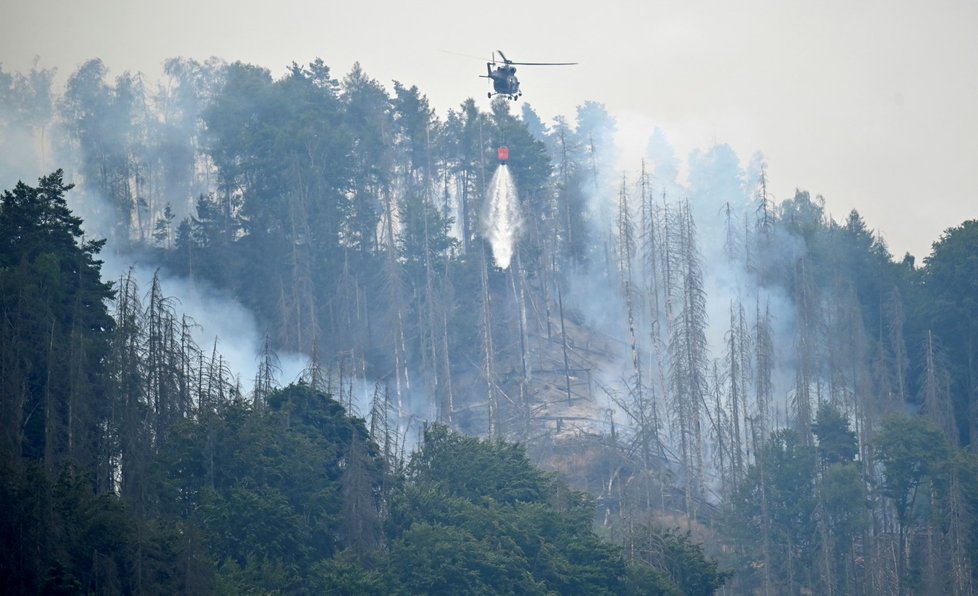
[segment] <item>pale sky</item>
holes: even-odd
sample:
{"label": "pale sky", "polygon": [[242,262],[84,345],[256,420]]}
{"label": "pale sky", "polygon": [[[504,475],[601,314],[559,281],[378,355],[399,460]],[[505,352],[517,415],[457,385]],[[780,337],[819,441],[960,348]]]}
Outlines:
{"label": "pale sky", "polygon": [[485,61],[495,48],[517,61],[577,61],[575,68],[520,68],[524,97],[546,122],[559,113],[573,120],[576,107],[589,99],[603,103],[618,121],[623,146],[635,153],[623,165],[636,168],[652,126],[661,126],[681,157],[719,141],[732,145],[744,165],[757,150],[768,160],[769,187],[777,201],[791,197],[796,187],[825,196],[827,209],[838,221],[857,208],[871,227],[880,231],[897,258],[908,250],[921,260],[944,229],[978,217],[978,0],[677,1],[480,2],[348,0],[344,2],[177,0],[149,4],[136,0],[0,0],[0,60],[5,70],[28,70],[37,55],[42,67],[57,67],[60,82],[90,57],[102,58],[113,77],[128,69],[157,77],[164,59],[177,56],[239,60],[268,67],[278,77],[289,63],[323,58],[339,79],[359,60],[366,73],[389,87],[394,78],[425,93],[441,115],[472,96],[487,110]]}

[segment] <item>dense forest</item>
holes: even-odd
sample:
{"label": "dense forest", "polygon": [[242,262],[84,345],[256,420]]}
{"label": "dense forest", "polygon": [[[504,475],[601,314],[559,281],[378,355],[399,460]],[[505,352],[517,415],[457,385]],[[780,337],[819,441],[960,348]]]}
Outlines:
{"label": "dense forest", "polygon": [[[0,531],[0,581],[13,593],[332,593],[973,594],[978,574],[978,219],[946,230],[923,262],[895,257],[855,210],[839,222],[807,191],[779,201],[768,193],[763,156],[742,160],[725,144],[678,158],[660,130],[651,137],[645,159],[621,166],[615,147],[616,120],[599,102],[585,101],[573,117],[544,122],[527,103],[465,101],[441,118],[418,87],[372,80],[357,64],[339,80],[323,61],[291,66],[281,78],[250,64],[171,59],[152,86],[132,72],[111,77],[101,60],[87,61],[56,90],[52,70],[0,74],[0,180],[10,184],[0,197]],[[254,345],[236,346],[184,311],[195,299],[215,300],[214,320],[234,305],[248,309],[262,331]],[[204,298],[179,295],[184,287],[208,288]],[[506,166],[495,157],[499,145],[510,149]],[[221,352],[250,350],[244,363]]]}

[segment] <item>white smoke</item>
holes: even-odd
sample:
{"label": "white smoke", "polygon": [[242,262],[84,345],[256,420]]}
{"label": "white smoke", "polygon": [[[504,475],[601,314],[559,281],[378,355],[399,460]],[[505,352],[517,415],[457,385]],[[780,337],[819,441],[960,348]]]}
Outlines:
{"label": "white smoke", "polygon": [[[613,158],[593,161],[594,193],[589,197],[591,238],[604,240],[604,247],[593,245],[590,266],[584,272],[564,272],[568,287],[564,295],[564,305],[582,317],[588,328],[621,341],[619,354],[592,373],[597,380],[620,394],[628,393],[624,384],[633,372],[630,349],[627,345],[626,306],[620,277],[627,274],[615,268],[617,234],[615,230],[621,192],[627,195],[630,216],[638,239],[642,190],[649,193],[660,208],[667,203],[670,214],[687,200],[696,226],[696,244],[701,266],[707,320],[706,333],[709,362],[725,357],[731,325],[731,309],[743,309],[749,337],[747,349],[752,349],[757,317],[769,313],[769,331],[774,345],[773,408],[780,412],[788,411],[787,398],[794,385],[795,307],[786,289],[761,284],[753,268],[762,261],[805,252],[802,239],[775,230],[768,247],[777,254],[749,254],[745,246],[753,242],[763,158],[755,154],[745,167],[734,149],[723,144],[691,149],[685,159],[677,157],[671,135],[651,122],[639,122],[617,113],[611,120],[626,124],[616,131],[614,148],[604,148]],[[631,288],[638,346],[644,362],[655,352],[650,344],[647,288],[641,287],[642,253],[638,250],[632,263]],[[656,383],[657,370],[643,370],[644,383]],[[659,403],[660,415],[668,411],[668,403]],[[619,410],[616,403],[604,402],[608,409]],[[616,420],[626,418],[617,410]]]}
{"label": "white smoke", "polygon": [[[214,287],[205,281],[172,275],[165,271],[135,261],[128,255],[107,253],[103,257],[102,277],[107,280],[117,280],[130,272],[138,287],[144,306],[147,302],[154,274],[159,276],[160,287],[164,296],[173,299],[176,313],[190,317],[195,323],[191,333],[194,341],[208,356],[215,347],[233,376],[237,379],[243,392],[249,393],[258,370],[265,332],[260,327],[253,313],[227,292]],[[277,352],[277,369],[276,380],[281,387],[297,381],[308,364],[308,357],[302,354],[287,352]]]}

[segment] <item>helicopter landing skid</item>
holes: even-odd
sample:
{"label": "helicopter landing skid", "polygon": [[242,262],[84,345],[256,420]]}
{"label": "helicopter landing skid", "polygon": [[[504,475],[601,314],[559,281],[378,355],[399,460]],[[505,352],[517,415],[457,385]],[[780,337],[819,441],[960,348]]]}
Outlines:
{"label": "helicopter landing skid", "polygon": [[522,95],[522,91],[516,94],[498,93],[494,93],[490,92],[486,94],[488,98],[491,99],[495,96],[502,96],[512,101],[517,101]]}

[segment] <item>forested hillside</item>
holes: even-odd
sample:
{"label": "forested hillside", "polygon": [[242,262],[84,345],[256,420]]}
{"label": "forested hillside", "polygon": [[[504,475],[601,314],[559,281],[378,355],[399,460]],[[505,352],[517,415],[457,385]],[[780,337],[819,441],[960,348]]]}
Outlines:
{"label": "forested hillside", "polygon": [[[779,200],[768,195],[763,157],[742,161],[726,144],[678,157],[658,131],[637,163],[618,162],[615,119],[599,102],[583,101],[574,117],[543,122],[528,104],[465,101],[441,118],[418,87],[376,81],[357,66],[338,79],[323,62],[293,66],[278,80],[257,65],[173,59],[158,85],[128,72],[113,78],[98,59],[85,63],[56,91],[51,71],[0,74],[0,175],[12,181],[0,204],[0,388],[4,523],[0,573],[16,591],[372,593],[822,593],[826,594],[973,593],[978,579],[978,220],[946,230],[922,263],[895,257],[855,210],[838,222],[805,190]],[[187,316],[167,285],[212,288],[250,310],[265,333],[248,370],[232,370],[204,321]],[[277,354],[302,354],[303,373],[285,379]],[[46,167],[37,187],[13,181]],[[499,145],[510,150],[506,166],[496,159]]]}

